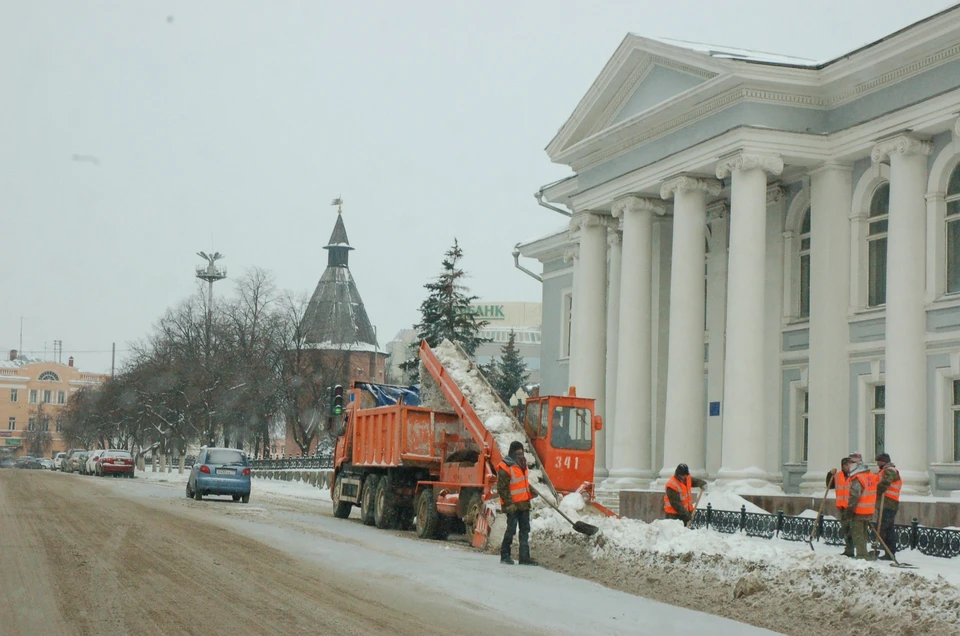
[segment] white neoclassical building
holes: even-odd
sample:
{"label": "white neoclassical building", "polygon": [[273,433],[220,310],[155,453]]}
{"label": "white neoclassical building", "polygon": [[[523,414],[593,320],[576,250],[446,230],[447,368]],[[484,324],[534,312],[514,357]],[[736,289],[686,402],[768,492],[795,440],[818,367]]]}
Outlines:
{"label": "white neoclassical building", "polygon": [[541,366],[543,392],[561,393],[574,384],[580,395],[595,396],[606,422],[597,475],[610,488],[644,487],[670,474],[679,461],[721,483],[745,479],[782,486],[785,491],[823,489],[823,474],[853,449],[871,460],[881,449],[891,454],[911,492],[944,494],[960,486],[960,10],[955,7],[834,60],[817,62],[628,35],[546,150],[552,161],[570,166],[575,175],[541,189],[543,204],[570,216],[557,233],[519,245],[521,254],[542,262],[543,310]]}

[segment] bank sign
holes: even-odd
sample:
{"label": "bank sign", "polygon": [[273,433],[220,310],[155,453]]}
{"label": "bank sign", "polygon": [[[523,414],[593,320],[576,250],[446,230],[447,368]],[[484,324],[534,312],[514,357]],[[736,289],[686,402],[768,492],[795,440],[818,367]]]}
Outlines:
{"label": "bank sign", "polygon": [[501,321],[506,320],[506,315],[504,311],[504,305],[489,304],[485,305],[470,305],[470,311],[477,317],[487,321]]}

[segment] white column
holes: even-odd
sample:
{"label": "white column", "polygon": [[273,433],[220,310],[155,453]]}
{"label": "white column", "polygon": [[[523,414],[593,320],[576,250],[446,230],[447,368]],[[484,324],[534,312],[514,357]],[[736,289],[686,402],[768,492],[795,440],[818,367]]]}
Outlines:
{"label": "white column", "polygon": [[706,416],[704,370],[705,297],[704,286],[706,228],[706,195],[717,196],[723,185],[715,180],[681,176],[664,182],[661,188],[661,198],[675,197],[672,244],[667,385],[662,478],[670,479],[679,463],[687,463],[693,476],[706,477]]}
{"label": "white column", "polygon": [[839,467],[839,460],[848,450],[837,447],[838,438],[845,441],[849,414],[849,364],[847,350],[849,339],[848,312],[850,252],[850,224],[848,219],[852,206],[851,166],[829,162],[811,172],[811,257],[809,345],[809,414],[807,471],[801,484],[803,492],[819,492],[824,488],[824,475],[831,467]]}
{"label": "white column", "polygon": [[619,334],[619,316],[622,252],[622,238],[618,221],[612,228],[607,237],[608,242],[609,268],[607,293],[606,368],[606,391],[603,429],[597,434],[595,474],[597,483],[609,476],[607,461],[608,454],[607,447],[612,445],[612,431],[615,426],[618,348]]}
{"label": "white column", "polygon": [[616,423],[608,479],[603,486],[607,488],[634,488],[646,486],[653,475],[652,466],[651,432],[652,420],[651,388],[652,384],[651,371],[652,226],[654,214],[663,214],[666,208],[662,202],[638,197],[629,197],[614,203],[613,215],[622,219],[622,253],[618,347],[621,353],[617,360]]}
{"label": "white column", "polygon": [[579,322],[576,330],[577,340],[571,365],[576,368],[575,385],[578,396],[596,399],[596,412],[602,414],[605,395],[605,380],[604,375],[606,351],[605,322],[606,300],[606,223],[599,215],[591,213],[581,213],[572,222],[578,225],[580,249],[574,297],[575,311],[575,320]]}
{"label": "white column", "polygon": [[[723,373],[725,342],[726,299],[727,287],[727,242],[729,211],[729,204],[725,201],[708,208],[709,248],[707,256],[708,272],[707,324],[708,336],[708,362],[707,403],[716,402],[722,405],[723,397]],[[722,410],[717,415],[709,416],[707,422],[707,463],[706,467],[708,474],[716,474],[721,464]]]}
{"label": "white column", "polygon": [[[581,321],[577,318],[578,298],[578,283],[581,279],[579,264],[579,244],[575,244],[564,251],[564,263],[572,263],[572,270],[571,313],[569,330],[570,342],[568,354],[568,371],[567,386],[577,386],[577,371],[576,364],[579,360],[577,353],[577,330]],[[571,234],[577,229],[571,226]]]}
{"label": "white column", "polygon": [[730,242],[728,275],[727,336],[724,381],[722,464],[717,476],[720,483],[743,479],[768,480],[769,474],[761,468],[765,463],[764,390],[765,371],[764,362],[765,258],[766,236],[766,171],[779,175],[784,165],[779,156],[741,153],[718,162],[717,178],[732,176]]}
{"label": "white column", "polygon": [[925,270],[925,199],[927,170],[926,157],[932,152],[931,144],[904,134],[878,143],[872,151],[872,160],[877,164],[890,156],[890,198],[887,249],[886,324],[886,414],[885,447],[897,465],[904,482],[904,491],[925,494],[929,492],[929,470],[927,453],[926,364],[925,336],[926,332],[926,316],[924,304]]}

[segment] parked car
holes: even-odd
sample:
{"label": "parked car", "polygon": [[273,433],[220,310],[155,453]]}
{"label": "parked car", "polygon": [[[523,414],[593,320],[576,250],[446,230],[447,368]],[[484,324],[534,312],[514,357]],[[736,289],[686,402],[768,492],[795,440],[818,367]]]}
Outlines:
{"label": "parked car", "polygon": [[38,460],[39,464],[43,469],[54,470],[54,460],[49,458],[43,458]]}
{"label": "parked car", "polygon": [[89,474],[86,471],[87,461],[94,451],[90,450],[86,450],[78,455],[78,463],[79,461],[78,471],[81,475],[85,475]]}
{"label": "parked car", "polygon": [[134,460],[132,456],[129,452],[122,450],[106,450],[100,457],[95,470],[98,476],[103,476],[110,475],[115,477],[118,476],[130,478],[134,478]]}
{"label": "parked car", "polygon": [[61,470],[62,463],[66,456],[66,452],[58,452],[55,456],[53,460],[54,462],[54,466],[51,470]]}
{"label": "parked car", "polygon": [[200,501],[204,495],[231,495],[234,501],[249,502],[251,487],[251,468],[247,457],[241,450],[225,448],[203,448],[196,462],[191,469],[186,486],[186,496]]}
{"label": "parked car", "polygon": [[97,449],[89,452],[85,461],[85,468],[83,474],[90,475],[96,475],[96,468],[99,462],[100,456],[106,451],[103,449]]}
{"label": "parked car", "polygon": [[17,459],[15,463],[15,468],[26,469],[38,469],[42,468],[40,460],[32,456],[24,456]]}
{"label": "parked car", "polygon": [[61,465],[61,470],[68,473],[79,472],[81,467],[81,460],[82,456],[86,451],[83,449],[71,449],[68,453],[67,457]]}
{"label": "parked car", "polygon": [[2,455],[4,456],[0,456],[0,468],[13,468],[15,464],[15,460],[11,457],[7,455]]}

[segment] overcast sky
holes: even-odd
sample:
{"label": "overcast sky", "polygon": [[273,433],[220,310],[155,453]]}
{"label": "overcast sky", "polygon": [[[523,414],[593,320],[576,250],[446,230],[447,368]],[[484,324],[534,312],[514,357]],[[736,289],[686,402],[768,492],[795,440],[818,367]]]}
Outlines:
{"label": "overcast sky", "polygon": [[[197,250],[219,249],[232,277],[255,265],[271,271],[280,287],[311,294],[327,262],[323,247],[336,219],[330,200],[343,195],[353,275],[383,344],[416,320],[424,283],[438,272],[442,255],[456,236],[464,247],[472,291],[486,300],[540,301],[539,284],[513,268],[512,246],[562,226],[563,218],[536,205],[533,192],[570,172],[550,162],[543,149],[577,104],[628,31],[819,59],[837,56],[953,4],[946,0],[807,0],[802,4],[741,0],[402,2],[239,0],[134,1],[0,0],[0,218],[5,278],[0,303],[0,347],[16,349],[23,315],[23,349],[39,355],[58,338],[83,369],[109,371],[111,343],[115,341],[122,361],[128,342],[143,337],[166,308],[193,292]],[[229,279],[215,288],[223,295],[233,286]]]}

